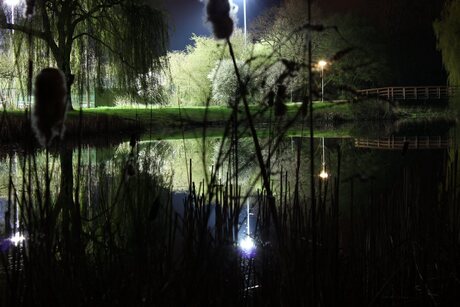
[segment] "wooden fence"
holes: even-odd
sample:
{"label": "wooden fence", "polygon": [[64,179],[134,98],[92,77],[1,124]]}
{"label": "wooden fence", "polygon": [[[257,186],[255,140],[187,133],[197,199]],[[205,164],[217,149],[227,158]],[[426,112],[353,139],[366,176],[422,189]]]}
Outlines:
{"label": "wooden fence", "polygon": [[452,143],[451,139],[447,137],[437,136],[416,136],[412,137],[387,137],[374,139],[364,138],[355,139],[355,147],[360,148],[380,149],[393,150],[402,150],[407,142],[408,149],[444,149],[449,147]]}
{"label": "wooden fence", "polygon": [[454,87],[442,86],[426,86],[422,87],[390,87],[367,89],[363,90],[359,90],[358,93],[364,96],[370,96],[377,97],[392,101],[422,100],[445,100],[455,95],[458,89]]}

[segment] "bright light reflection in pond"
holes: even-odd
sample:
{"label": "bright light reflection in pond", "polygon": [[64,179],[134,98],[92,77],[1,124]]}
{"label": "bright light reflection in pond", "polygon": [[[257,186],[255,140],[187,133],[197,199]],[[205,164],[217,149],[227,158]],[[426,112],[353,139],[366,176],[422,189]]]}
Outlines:
{"label": "bright light reflection in pond", "polygon": [[16,246],[17,246],[24,241],[25,241],[25,236],[18,232],[16,233],[10,238],[9,237],[10,242],[11,242]]}
{"label": "bright light reflection in pond", "polygon": [[256,246],[253,239],[249,236],[246,236],[244,239],[240,240],[238,245],[240,249],[246,256],[250,256],[253,255],[256,249]]}
{"label": "bright light reflection in pond", "polygon": [[246,205],[246,233],[243,238],[239,240],[238,245],[240,249],[243,253],[245,256],[250,257],[255,253],[256,247],[254,240],[251,238],[250,217],[251,216],[249,200]]}
{"label": "bright light reflection in pond", "polygon": [[324,180],[328,179],[329,175],[324,169],[323,169],[321,173],[319,175],[320,178]]}

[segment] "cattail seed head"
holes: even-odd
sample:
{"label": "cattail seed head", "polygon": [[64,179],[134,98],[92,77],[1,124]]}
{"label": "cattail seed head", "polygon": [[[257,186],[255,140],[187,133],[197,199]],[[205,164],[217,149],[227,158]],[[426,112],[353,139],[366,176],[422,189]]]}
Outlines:
{"label": "cattail seed head", "polygon": [[45,68],[37,76],[35,80],[35,101],[32,113],[32,126],[39,142],[43,146],[48,146],[56,136],[62,137],[64,129],[64,125],[67,109],[67,92],[66,79],[64,75],[60,70],[53,68]]}
{"label": "cattail seed head", "polygon": [[218,39],[228,39],[232,35],[234,28],[234,22],[230,15],[231,10],[231,6],[228,0],[208,0],[206,8],[207,10],[207,17],[213,28],[214,36]]}

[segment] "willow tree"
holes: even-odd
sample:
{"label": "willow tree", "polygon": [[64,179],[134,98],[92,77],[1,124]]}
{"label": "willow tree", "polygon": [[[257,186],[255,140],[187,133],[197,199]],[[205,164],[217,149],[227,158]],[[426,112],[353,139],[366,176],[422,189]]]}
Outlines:
{"label": "willow tree", "polygon": [[[30,52],[20,52],[19,57],[29,57],[30,62],[40,54],[44,57],[48,54],[56,66],[64,72],[69,91],[75,80],[79,81],[79,76],[74,76],[74,72],[85,73],[83,67],[93,70],[92,75],[103,81],[109,69],[118,86],[130,89],[146,86],[146,80],[155,78],[157,70],[162,67],[161,57],[165,54],[167,39],[167,28],[164,15],[158,10],[141,0],[35,0],[35,12],[25,18],[17,18],[15,23],[10,22],[7,9],[0,0],[0,30],[14,32],[14,39],[24,37]],[[60,146],[61,189],[55,207],[62,216],[62,234],[68,254],[73,256],[73,261],[78,262],[85,249],[82,234],[81,208],[78,196],[74,189],[72,151],[71,147],[66,145],[65,140]],[[96,62],[90,67],[83,62],[92,57]],[[31,69],[33,65],[29,65],[29,81],[31,78]],[[70,95],[68,95],[69,108],[72,107]],[[53,63],[43,63],[36,61],[42,65],[53,65]],[[106,66],[106,71],[101,70]]]}
{"label": "willow tree", "polygon": [[443,63],[448,73],[450,85],[460,86],[460,34],[460,0],[455,0],[447,3],[441,20],[436,21],[434,25],[436,34],[438,39],[438,48],[442,53]]}
{"label": "willow tree", "polygon": [[[75,79],[74,72],[79,71],[86,74],[91,70],[98,84],[102,84],[106,74],[101,72],[101,65],[110,66],[111,75],[119,88],[131,89],[148,86],[146,79],[159,74],[151,74],[164,66],[160,58],[166,53],[167,39],[167,26],[164,14],[143,0],[36,0],[34,14],[26,18],[22,18],[13,23],[9,19],[5,5],[0,6],[0,28],[10,30],[16,35],[22,35],[43,42],[34,46],[44,46],[47,50],[40,50],[41,54],[48,51],[58,68],[62,70],[66,77],[69,90]],[[88,59],[93,57],[95,64],[85,69],[80,69]],[[71,108],[71,100],[69,94],[69,103]]]}

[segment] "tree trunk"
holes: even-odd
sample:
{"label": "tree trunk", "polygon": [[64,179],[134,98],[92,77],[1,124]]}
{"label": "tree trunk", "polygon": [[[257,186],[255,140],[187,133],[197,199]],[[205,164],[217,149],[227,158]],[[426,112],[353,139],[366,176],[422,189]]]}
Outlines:
{"label": "tree trunk", "polygon": [[61,207],[63,219],[63,235],[65,244],[66,244],[68,260],[73,259],[74,263],[78,262],[82,252],[82,248],[81,235],[82,231],[81,214],[78,200],[73,199],[74,192],[73,149],[64,141],[61,145],[60,153],[61,173],[61,182],[59,200],[59,204]]}
{"label": "tree trunk", "polygon": [[63,65],[59,65],[61,66],[60,68],[64,74],[66,79],[67,93],[67,103],[68,111],[72,111],[73,110],[72,99],[71,95],[72,91],[72,86],[74,82],[74,76],[71,72],[70,63],[70,58],[68,61],[64,61]]}
{"label": "tree trunk", "polygon": [[55,54],[55,58],[59,68],[64,74],[65,75],[67,90],[67,101],[68,111],[74,110],[72,104],[71,90],[74,82],[74,76],[71,71],[70,56],[70,52],[66,52],[65,50]]}
{"label": "tree trunk", "polygon": [[64,263],[68,265],[70,264],[70,255],[72,254],[73,248],[71,232],[71,214],[73,207],[73,181],[72,158],[72,151],[67,148],[64,141],[60,149],[60,168],[61,172],[60,193],[58,199],[58,204],[62,213],[62,235],[65,248],[67,252],[62,255]]}
{"label": "tree trunk", "polygon": [[74,81],[74,75],[70,73],[70,69],[69,68],[69,72],[65,74],[67,85],[67,101],[68,111],[70,111],[74,110],[72,103],[71,89]]}

